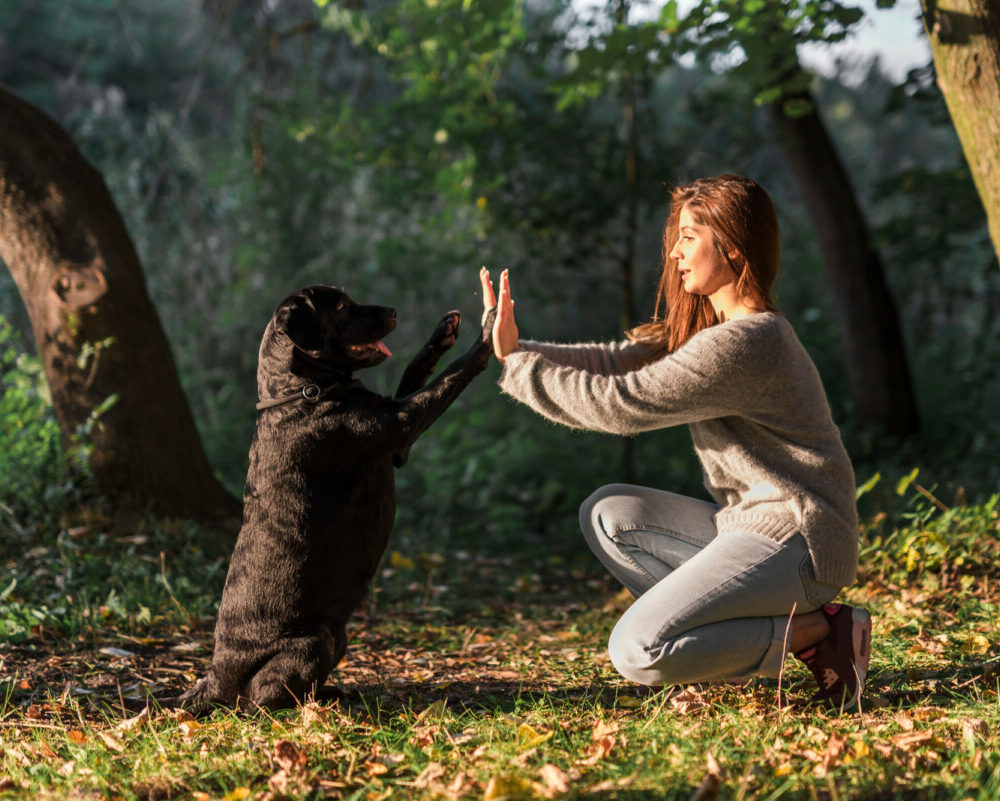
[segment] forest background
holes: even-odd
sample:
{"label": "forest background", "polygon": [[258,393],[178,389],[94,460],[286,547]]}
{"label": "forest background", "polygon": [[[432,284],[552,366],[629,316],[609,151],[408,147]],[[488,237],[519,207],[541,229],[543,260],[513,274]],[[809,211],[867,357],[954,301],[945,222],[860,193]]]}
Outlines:
{"label": "forest background", "polygon": [[[997,490],[999,272],[979,199],[929,66],[894,81],[875,60],[840,62],[826,75],[808,73],[809,88],[844,163],[895,302],[919,414],[919,433],[899,438],[857,416],[847,378],[854,352],[846,348],[815,228],[767,114],[769,85],[752,50],[731,35],[700,59],[709,34],[686,46],[663,44],[678,18],[676,6],[576,6],[557,3],[389,4],[375,14],[327,3],[80,2],[30,2],[4,7],[0,81],[55,117],[104,177],[137,247],[211,466],[234,495],[241,492],[254,413],[257,343],[273,307],[291,290],[314,283],[343,284],[358,300],[398,306],[401,325],[389,342],[397,358],[364,380],[388,393],[407,358],[443,311],[460,306],[471,328],[477,319],[476,268],[512,269],[523,336],[544,340],[608,340],[651,315],[669,187],[696,177],[733,170],[758,179],[774,196],[782,223],[784,267],[778,301],[819,367],[861,481],[921,468],[923,481],[981,498]],[[492,373],[475,384],[421,442],[410,468],[399,473],[398,537],[418,537],[473,525],[530,537],[561,526],[592,487],[623,478],[695,495],[704,491],[686,431],[659,431],[627,441],[559,430],[498,396]],[[40,412],[30,449],[20,428],[4,427],[2,503],[23,528],[87,493],[79,473],[66,469],[51,413]],[[0,307],[16,350],[31,352],[30,326],[13,282],[0,276]],[[27,360],[5,365],[5,383],[45,392]],[[826,23],[821,39],[840,40],[861,14]]]}
{"label": "forest background", "polygon": [[[806,53],[849,40],[880,9],[827,0],[704,0],[682,3],[467,0],[26,0],[0,4],[0,247],[8,266],[0,283],[0,798],[484,798],[807,798],[996,799],[1000,793],[997,574],[1000,521],[1000,272],[985,210],[956,131],[954,98],[943,99],[933,65],[888,75],[878,60],[826,61],[822,71],[803,69]],[[498,394],[494,363],[420,440],[397,475],[398,515],[389,551],[351,628],[349,653],[331,679],[345,691],[344,703],[264,719],[216,713],[207,723],[157,709],[156,700],[185,690],[207,668],[215,613],[239,520],[191,520],[186,512],[238,511],[255,417],[257,345],[275,305],[294,289],[316,283],[343,284],[358,301],[396,306],[401,322],[387,342],[396,356],[362,378],[386,394],[445,310],[463,309],[462,350],[480,319],[477,269],[511,269],[522,336],[545,340],[610,340],[651,315],[671,186],[728,170],[757,178],[776,199],[785,261],[777,300],[817,364],[857,472],[862,570],[844,600],[871,608],[875,622],[872,672],[857,716],[806,709],[813,679],[791,659],[781,680],[646,693],[614,673],[603,644],[629,599],[585,550],[576,524],[577,506],[599,484],[627,480],[701,497],[701,473],[686,429],[668,429],[627,439],[557,428]],[[964,38],[961,14],[932,20],[936,38]],[[179,406],[191,408],[191,438],[178,435]],[[131,242],[107,233],[120,212]],[[166,339],[149,338],[153,317],[162,321]],[[73,143],[96,170],[80,169]]]}

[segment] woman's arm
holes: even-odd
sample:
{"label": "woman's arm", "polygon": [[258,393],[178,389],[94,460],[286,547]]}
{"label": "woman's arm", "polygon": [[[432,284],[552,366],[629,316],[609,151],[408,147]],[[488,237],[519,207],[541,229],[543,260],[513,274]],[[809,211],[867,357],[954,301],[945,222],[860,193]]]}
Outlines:
{"label": "woman's arm", "polygon": [[630,373],[607,375],[555,363],[539,353],[522,349],[508,357],[500,380],[500,387],[507,393],[549,419],[570,427],[624,435],[670,426],[744,413],[754,407],[757,392],[768,380],[759,370],[766,370],[739,328],[717,326],[700,333],[677,351]]}
{"label": "woman's arm", "polygon": [[628,341],[605,343],[575,343],[569,344],[536,342],[528,340],[519,340],[520,349],[533,351],[558,364],[575,367],[608,376],[624,373],[639,369],[649,363],[651,356],[650,350],[640,343]]}
{"label": "woman's arm", "polygon": [[[562,344],[538,342],[518,339],[518,330],[515,322],[508,270],[501,273],[500,298],[497,321],[494,330],[495,355],[502,364],[509,354],[522,349],[542,354],[547,359],[558,364],[570,366],[604,375],[611,375],[628,372],[640,368],[650,360],[650,350],[639,343],[627,342],[603,344],[597,343]],[[488,309],[496,302],[493,287],[488,272],[485,267],[479,272],[483,288],[484,307]]]}

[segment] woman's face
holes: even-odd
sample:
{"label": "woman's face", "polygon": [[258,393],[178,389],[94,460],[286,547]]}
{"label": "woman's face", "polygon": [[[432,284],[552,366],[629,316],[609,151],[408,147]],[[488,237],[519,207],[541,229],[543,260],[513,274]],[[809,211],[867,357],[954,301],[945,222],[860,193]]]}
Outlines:
{"label": "woman's face", "polygon": [[736,276],[724,257],[718,252],[711,229],[707,226],[697,223],[686,204],[679,213],[679,238],[668,256],[677,260],[677,268],[680,274],[683,288],[688,293],[712,296],[724,286],[735,281]]}

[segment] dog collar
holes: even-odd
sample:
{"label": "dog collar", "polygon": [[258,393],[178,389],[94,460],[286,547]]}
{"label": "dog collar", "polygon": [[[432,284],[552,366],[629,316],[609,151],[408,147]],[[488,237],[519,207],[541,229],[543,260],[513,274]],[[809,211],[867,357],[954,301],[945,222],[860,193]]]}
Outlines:
{"label": "dog collar", "polygon": [[298,392],[288,395],[275,398],[263,399],[256,404],[257,410],[261,410],[271,408],[301,399],[314,403],[335,387],[329,387],[323,391],[317,384],[308,384]]}

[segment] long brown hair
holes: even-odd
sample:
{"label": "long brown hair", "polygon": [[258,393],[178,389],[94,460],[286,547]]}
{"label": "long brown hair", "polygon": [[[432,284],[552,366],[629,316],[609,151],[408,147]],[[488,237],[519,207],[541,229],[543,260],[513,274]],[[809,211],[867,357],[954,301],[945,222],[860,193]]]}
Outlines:
{"label": "long brown hair", "polygon": [[629,339],[646,344],[657,353],[672,353],[696,333],[719,322],[708,296],[687,293],[683,288],[677,260],[669,256],[679,237],[679,216],[686,206],[697,223],[706,226],[712,231],[715,247],[734,271],[738,296],[756,309],[777,312],[770,292],[780,269],[780,235],[776,212],[767,192],[752,180],[738,175],[726,174],[702,179],[674,188],[671,198],[671,211],[664,228],[663,243],[664,267],[658,287],[652,320],[625,333]]}

